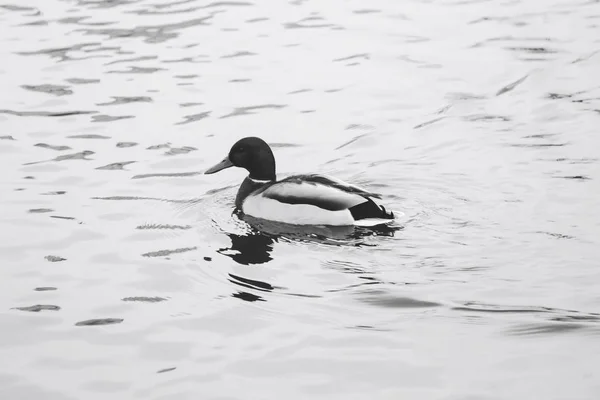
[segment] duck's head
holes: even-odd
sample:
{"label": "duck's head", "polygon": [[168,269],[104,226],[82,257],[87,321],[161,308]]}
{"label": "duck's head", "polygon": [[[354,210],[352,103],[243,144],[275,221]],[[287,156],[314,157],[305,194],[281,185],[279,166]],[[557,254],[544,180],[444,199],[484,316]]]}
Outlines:
{"label": "duck's head", "polygon": [[246,169],[249,173],[250,178],[257,180],[276,180],[275,169],[275,160],[271,149],[265,141],[257,137],[247,137],[240,140],[234,144],[228,154],[222,161],[205,171],[205,174],[212,174],[227,168],[234,166]]}

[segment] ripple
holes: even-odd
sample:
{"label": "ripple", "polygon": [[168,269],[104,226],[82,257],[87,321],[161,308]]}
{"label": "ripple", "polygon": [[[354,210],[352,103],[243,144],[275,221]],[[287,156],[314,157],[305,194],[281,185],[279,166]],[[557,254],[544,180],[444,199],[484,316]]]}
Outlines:
{"label": "ripple", "polygon": [[178,254],[197,250],[199,248],[195,247],[185,247],[187,248],[168,249],[150,252],[142,254],[142,257],[154,258],[155,257],[166,257],[174,254]]}
{"label": "ripple", "polygon": [[34,288],[34,291],[55,291],[58,289],[55,287],[38,287]]}
{"label": "ripple", "polygon": [[21,87],[27,90],[49,94],[57,96],[61,96],[70,95],[74,93],[68,86],[45,84],[41,85],[22,85]]}
{"label": "ripple", "polygon": [[53,305],[42,305],[38,304],[38,305],[29,306],[25,307],[15,307],[14,309],[22,311],[30,312],[51,311],[58,311],[61,309],[59,306]]}
{"label": "ripple", "polygon": [[100,319],[92,319],[81,321],[75,323],[75,326],[94,326],[109,325],[122,323],[125,319],[117,318],[104,318]]}
{"label": "ripple", "polygon": [[[200,121],[209,117],[211,113],[210,111],[206,111],[208,112],[204,112],[188,115],[183,117],[185,121],[178,122],[177,125],[182,125]],[[197,104],[192,104],[195,105]]]}
{"label": "ripple", "polygon": [[64,145],[51,145],[44,143],[38,143],[33,146],[37,147],[49,149],[57,151],[62,151],[69,150],[72,148],[71,147]]}
{"label": "ripple", "polygon": [[286,105],[278,104],[263,104],[265,105],[260,105],[234,108],[234,111],[229,114],[220,117],[221,119],[228,118],[236,116],[255,114],[253,111],[261,110],[266,109],[281,109],[287,107]]}
{"label": "ripple", "polygon": [[121,116],[99,115],[96,115],[92,117],[92,121],[95,122],[112,122],[120,120],[135,118],[131,115]]}
{"label": "ripple", "polygon": [[50,262],[57,262],[66,261],[66,258],[61,257],[52,255],[47,255],[49,256],[45,256],[45,259]]}
{"label": "ripple", "polygon": [[135,161],[126,161],[122,162],[118,162],[95,168],[98,170],[124,170],[124,167],[130,164],[135,163]]}
{"label": "ripple", "polygon": [[81,135],[76,135],[68,136],[68,138],[77,139],[111,139],[109,138],[111,137],[102,135],[94,134],[79,134]]}
{"label": "ripple", "polygon": [[99,103],[96,105],[101,106],[109,106],[126,104],[131,103],[147,103],[152,102],[152,97],[142,96],[123,97],[113,96],[113,101],[105,103]]}
{"label": "ripple", "polygon": [[6,114],[23,117],[60,117],[80,115],[93,114],[97,111],[64,111],[60,112],[46,111],[16,111],[12,110],[0,109],[0,114]]}
{"label": "ripple", "polygon": [[122,301],[129,302],[136,302],[155,303],[160,302],[167,301],[167,299],[161,297],[155,296],[157,297],[150,297],[139,296],[135,297],[127,297],[122,299]]}

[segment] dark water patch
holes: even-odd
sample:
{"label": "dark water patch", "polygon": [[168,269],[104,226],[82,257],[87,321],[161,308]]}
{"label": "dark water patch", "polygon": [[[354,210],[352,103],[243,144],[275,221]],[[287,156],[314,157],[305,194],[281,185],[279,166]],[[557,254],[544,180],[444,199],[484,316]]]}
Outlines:
{"label": "dark water patch", "polygon": [[282,143],[269,143],[269,146],[273,148],[293,148],[302,147],[302,145],[291,143],[284,143],[280,142]]}
{"label": "dark water patch", "polygon": [[413,127],[413,129],[418,129],[431,125],[440,121],[448,117],[438,117],[431,120],[427,121],[426,121]]}
{"label": "dark water patch", "polygon": [[[229,282],[243,286],[247,288],[256,289],[256,290],[269,292],[274,290],[276,288],[270,284],[266,282],[245,278],[240,276],[229,273],[229,278],[230,276]],[[282,288],[277,288],[280,289]]]}
{"label": "dark water patch", "polygon": [[57,151],[62,151],[69,150],[72,148],[71,147],[64,145],[51,145],[44,143],[38,143],[33,146],[37,147],[54,150]]}
{"label": "dark water patch", "polygon": [[314,16],[312,17],[308,17],[303,19],[296,22],[291,22],[283,23],[283,27],[286,29],[310,29],[327,28],[331,28],[336,26],[330,23],[311,23],[311,21],[321,21],[325,19],[321,17]]}
{"label": "dark water patch", "polygon": [[287,107],[286,105],[276,104],[266,104],[264,105],[260,105],[244,107],[235,108],[234,111],[229,114],[219,117],[222,119],[237,116],[256,114],[252,111],[267,109],[281,109]]}
{"label": "dark water patch", "polygon": [[36,178],[33,176],[26,176],[22,179],[25,179],[32,180]]}
{"label": "dark water patch", "polygon": [[192,228],[192,226],[190,225],[182,225],[160,224],[143,224],[145,225],[140,225],[136,227],[136,229],[141,230],[187,230]]}
{"label": "dark water patch", "polygon": [[370,54],[368,53],[362,53],[360,54],[356,54],[340,58],[334,59],[332,60],[335,62],[340,62],[358,59],[370,60]]}
{"label": "dark water patch", "polygon": [[234,1],[216,1],[218,2],[213,2],[201,7],[205,9],[209,8],[222,7],[230,7],[249,6],[253,6],[254,4],[250,2]]}
{"label": "dark water patch", "polygon": [[195,102],[191,102],[187,103],[180,103],[180,107],[186,107],[199,106],[204,104],[205,103]]}
{"label": "dark water patch", "polygon": [[164,373],[173,371],[177,368],[175,367],[168,367],[170,368],[165,368],[157,371],[157,373]]}
{"label": "dark water patch", "polygon": [[228,81],[231,83],[244,83],[252,81],[250,80],[252,79],[243,78],[239,78],[237,79],[232,79]]}
{"label": "dark water patch", "polygon": [[99,200],[121,201],[142,200],[149,200],[166,202],[178,204],[189,204],[194,202],[197,200],[182,200],[168,199],[151,197],[133,196],[109,196],[105,197],[92,197],[92,199]]}
{"label": "dark water patch", "polygon": [[19,26],[45,26],[49,25],[48,21],[44,20],[37,20],[39,21],[34,21],[27,23],[20,24]]}
{"label": "dark water patch", "polygon": [[57,85],[47,84],[43,84],[41,85],[22,85],[21,87],[26,90],[37,92],[40,92],[57,96],[62,96],[74,94],[72,90],[70,90],[68,86]]}
{"label": "dark water patch", "polygon": [[36,209],[29,209],[28,212],[31,213],[46,213],[54,211],[53,209],[45,208],[40,208]]}
{"label": "dark water patch", "polygon": [[31,11],[38,12],[40,11],[35,8],[31,7],[21,6],[9,4],[2,4],[1,6],[0,4],[0,8],[4,9],[8,11],[18,12],[25,11]]}
{"label": "dark water patch", "polygon": [[126,297],[120,300],[127,302],[138,302],[155,303],[160,302],[167,301],[167,299],[162,297],[155,296],[153,297],[139,296],[136,296],[132,297]]}
{"label": "dark water patch", "polygon": [[108,63],[104,64],[104,65],[108,66],[109,65],[113,65],[123,63],[134,62],[145,61],[154,60],[158,59],[158,56],[139,56],[141,57],[137,57],[124,59],[112,61]]}
{"label": "dark water patch", "polygon": [[221,56],[222,59],[233,58],[235,58],[247,56],[254,56],[258,54],[248,51],[237,51],[237,52]]}
{"label": "dark water patch", "polygon": [[68,136],[68,138],[77,139],[109,139],[112,137],[96,134],[83,134],[79,135],[76,135]]}
{"label": "dark water patch", "polygon": [[186,248],[168,249],[151,252],[146,253],[142,254],[142,257],[146,257],[150,258],[157,257],[166,257],[173,254],[178,254],[187,252],[197,250],[197,247],[188,247]]}
{"label": "dark water patch", "polygon": [[355,14],[367,14],[380,13],[381,11],[382,10],[372,9],[359,9],[352,12]]}
{"label": "dark water patch", "polygon": [[170,147],[170,143],[165,143],[163,144],[153,145],[146,148],[148,150],[156,150],[165,148],[169,148]]}
{"label": "dark water patch", "polygon": [[62,308],[61,307],[54,305],[42,305],[38,304],[38,305],[29,306],[25,307],[15,307],[14,309],[22,311],[30,312],[51,311],[58,311]]}
{"label": "dark water patch", "polygon": [[205,119],[209,117],[211,113],[211,111],[205,111],[207,112],[203,112],[195,114],[188,115],[183,117],[185,119],[182,121],[177,123],[177,125],[182,125],[191,123],[199,121]]}
{"label": "dark water patch", "polygon": [[52,262],[61,262],[66,260],[68,259],[59,256],[49,255],[44,257],[47,261]]}
{"label": "dark water patch", "polygon": [[118,162],[95,168],[98,170],[124,170],[124,167],[130,164],[135,163],[135,161],[126,161],[122,162]]}
{"label": "dark water patch", "polygon": [[58,289],[55,287],[37,287],[32,290],[36,291],[55,291]]}
{"label": "dark water patch", "polygon": [[15,141],[14,137],[9,135],[3,135],[5,136],[0,136],[0,140],[10,140]]}
{"label": "dark water patch", "polygon": [[61,216],[57,215],[53,215],[49,217],[54,219],[71,220],[75,220],[77,219],[73,217]]}
{"label": "dark water patch", "polygon": [[199,75],[195,74],[190,74],[186,75],[175,75],[174,77],[178,79],[191,79],[199,77]]}
{"label": "dark water patch", "polygon": [[475,115],[470,115],[463,117],[465,120],[474,122],[477,121],[486,121],[495,122],[493,121],[507,122],[511,121],[511,118],[506,116],[499,115],[481,114],[477,114]]}
{"label": "dark water patch", "polygon": [[[354,143],[359,140],[363,138],[368,136],[368,134],[363,134],[353,138],[339,146],[335,148],[335,150],[339,150]],[[349,129],[348,127],[345,129]]]}
{"label": "dark water patch", "polygon": [[205,261],[209,261],[208,262],[212,261],[212,258],[207,256],[203,257],[204,262]]}
{"label": "dark water patch", "polygon": [[16,111],[12,110],[0,109],[0,114],[7,114],[22,117],[61,117],[81,115],[94,114],[97,112],[95,111],[58,111],[54,112],[50,111]]}
{"label": "dark water patch", "polygon": [[102,319],[91,319],[82,321],[75,323],[75,326],[95,326],[106,325],[117,324],[121,323],[125,320],[121,318],[104,318]]}
{"label": "dark water patch", "polygon": [[[181,58],[169,60],[163,60],[160,62],[165,63],[195,63],[193,64],[202,63],[210,63],[211,61],[206,59],[202,60],[196,60],[195,58],[191,57],[183,57]],[[202,57],[207,57],[205,56],[199,56]]]}
{"label": "dark water patch", "polygon": [[129,29],[106,28],[98,29],[81,29],[88,35],[96,35],[105,36],[109,39],[136,38],[141,38],[147,43],[161,43],[178,37],[180,35],[177,31],[188,28],[199,26],[210,26],[209,21],[213,18],[214,13],[211,15],[171,24],[148,26],[140,26]]}
{"label": "dark water patch", "polygon": [[126,148],[133,147],[138,145],[138,143],[134,142],[118,142],[116,145],[117,148]]}
{"label": "dark water patch", "polygon": [[507,334],[521,336],[544,335],[552,335],[570,333],[581,330],[590,329],[589,325],[576,323],[530,323],[526,324],[523,324],[509,330]]}
{"label": "dark water patch", "polygon": [[519,85],[525,81],[528,76],[529,75],[526,75],[521,78],[501,88],[496,94],[496,96],[499,96],[513,90]]}
{"label": "dark water patch", "polygon": [[531,54],[554,54],[560,52],[557,50],[555,50],[544,47],[506,47],[507,50],[522,52],[523,52]]}
{"label": "dark water patch", "polygon": [[231,294],[232,297],[245,301],[250,302],[262,301],[266,301],[263,297],[258,295],[247,292],[241,291],[239,291]]}
{"label": "dark water patch", "polygon": [[104,103],[97,103],[98,106],[109,106],[126,104],[131,103],[147,103],[152,102],[152,98],[147,96],[140,96],[124,97],[112,96],[113,101]]}
{"label": "dark water patch", "polygon": [[113,70],[106,72],[108,73],[121,74],[150,74],[161,71],[165,71],[167,69],[156,67],[144,67],[130,66],[128,70]]}
{"label": "dark water patch", "polygon": [[50,161],[51,162],[57,162],[71,160],[81,160],[92,161],[86,157],[95,153],[92,151],[86,150],[81,152],[56,157],[53,159],[49,160],[32,162],[23,164],[24,165],[33,165],[42,163]]}
{"label": "dark water patch", "polygon": [[186,154],[193,151],[197,151],[197,148],[196,148],[189,146],[182,146],[184,147],[177,148],[175,147],[170,149],[163,154],[171,156],[174,155]]}
{"label": "dark water patch", "polygon": [[98,79],[94,79],[78,78],[68,78],[70,79],[66,79],[66,82],[73,84],[87,84],[98,83],[102,80]]}
{"label": "dark water patch", "polygon": [[539,143],[535,144],[510,144],[509,146],[513,147],[532,148],[542,148],[561,147],[566,146],[569,144],[567,143]]}
{"label": "dark water patch", "polygon": [[555,178],[567,179],[574,180],[578,180],[582,181],[586,180],[590,180],[591,178],[581,175],[574,175],[572,176],[556,176]]}
{"label": "dark water patch", "polygon": [[300,89],[295,91],[289,92],[288,93],[289,95],[310,92],[313,90],[311,89]]}
{"label": "dark water patch", "polygon": [[499,313],[520,314],[527,313],[525,314],[545,313],[552,312],[552,309],[543,307],[529,306],[504,306],[491,304],[468,302],[460,306],[456,306],[451,308],[453,310],[460,311],[464,311],[488,313]]}
{"label": "dark water patch", "polygon": [[167,178],[174,177],[187,177],[199,175],[204,174],[201,172],[179,172],[177,173],[162,173],[144,174],[136,175],[131,178],[134,179],[138,179],[153,178],[157,177],[159,178],[163,177]]}
{"label": "dark water patch", "polygon": [[267,21],[270,19],[266,17],[259,17],[257,18],[249,19],[244,22],[249,23],[254,23]]}
{"label": "dark water patch", "polygon": [[376,290],[371,289],[361,294],[360,300],[366,303],[382,307],[391,308],[432,308],[441,306],[440,303],[416,299],[405,297],[395,296],[383,290]]}
{"label": "dark water patch", "polygon": [[66,191],[53,191],[49,192],[41,193],[41,195],[63,195],[67,193]]}
{"label": "dark water patch", "polygon": [[55,58],[61,61],[73,60],[73,58],[68,54],[79,51],[83,51],[87,48],[100,45],[100,43],[96,42],[91,42],[89,43],[83,43],[74,45],[70,47],[55,48],[43,49],[35,51],[27,52],[17,52],[16,54],[25,56],[42,55],[46,55],[52,58]]}
{"label": "dark water patch", "polygon": [[112,122],[120,120],[134,118],[134,116],[133,115],[119,116],[113,116],[107,115],[101,114],[103,115],[96,115],[92,117],[92,122],[100,122],[98,123],[107,122]]}
{"label": "dark water patch", "polygon": [[324,90],[324,93],[336,93],[341,91],[345,89],[343,88],[334,88],[330,89]]}

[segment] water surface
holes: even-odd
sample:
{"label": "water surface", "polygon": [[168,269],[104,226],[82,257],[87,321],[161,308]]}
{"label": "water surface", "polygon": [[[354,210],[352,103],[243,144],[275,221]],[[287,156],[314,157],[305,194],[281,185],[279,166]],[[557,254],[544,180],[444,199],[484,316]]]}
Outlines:
{"label": "water surface", "polygon": [[[600,168],[600,51],[600,4],[596,1],[307,1],[278,1],[24,0],[1,4],[0,193],[0,392],[2,399],[309,399],[596,399],[600,394],[600,269]],[[232,214],[234,195],[245,174],[233,169],[205,177],[202,172],[224,156],[233,142],[247,135],[259,135],[273,145],[280,175],[308,172],[328,173],[383,194],[385,207],[403,213],[398,230],[365,235],[313,231],[311,235],[256,230]]]}

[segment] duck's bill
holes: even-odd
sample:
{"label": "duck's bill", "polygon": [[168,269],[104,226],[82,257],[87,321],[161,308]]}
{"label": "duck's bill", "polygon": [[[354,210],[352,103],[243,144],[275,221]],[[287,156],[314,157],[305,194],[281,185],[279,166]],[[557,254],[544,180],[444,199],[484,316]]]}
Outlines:
{"label": "duck's bill", "polygon": [[232,162],[230,161],[229,157],[225,157],[222,161],[205,171],[205,174],[212,174],[227,168],[234,166]]}

